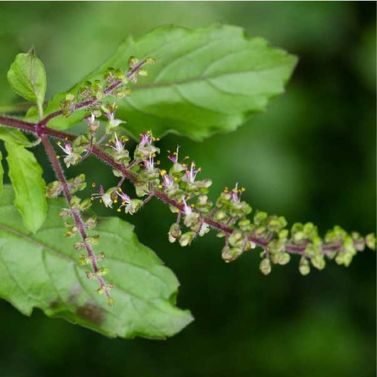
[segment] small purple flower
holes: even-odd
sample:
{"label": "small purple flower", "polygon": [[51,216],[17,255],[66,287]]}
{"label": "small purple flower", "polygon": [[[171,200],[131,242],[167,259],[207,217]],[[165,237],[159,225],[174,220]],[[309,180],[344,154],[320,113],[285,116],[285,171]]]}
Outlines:
{"label": "small purple flower", "polygon": [[189,170],[186,170],[185,176],[188,183],[194,183],[197,175],[200,170],[195,168],[195,164],[196,163],[192,162]]}
{"label": "small purple flower", "polygon": [[99,185],[98,192],[93,194],[92,195],[93,198],[100,198],[105,192],[103,186],[104,185]]}
{"label": "small purple flower", "polygon": [[100,126],[100,122],[97,120],[96,119],[95,114],[92,112],[90,116],[86,117],[85,120],[88,126],[89,132],[91,133],[95,133]]}
{"label": "small purple flower", "polygon": [[146,133],[141,134],[140,145],[143,146],[147,145],[152,143],[153,139],[151,134],[150,132],[146,132]]}
{"label": "small purple flower", "polygon": [[59,142],[58,145],[61,148],[65,154],[64,161],[67,167],[69,167],[78,163],[80,159],[80,155],[74,151],[72,145],[69,143],[65,143],[63,147]]}
{"label": "small purple flower", "polygon": [[108,120],[110,127],[110,128],[114,128],[119,126],[121,123],[125,123],[123,121],[119,119],[115,119],[115,115],[114,112],[105,112],[105,115]]}
{"label": "small purple flower", "polygon": [[185,199],[185,198],[182,199],[183,203],[183,211],[184,215],[188,216],[192,214],[192,209],[187,203]]}
{"label": "small purple flower", "polygon": [[171,152],[168,156],[168,159],[175,164],[178,162],[179,152],[179,148],[181,147],[177,146],[176,151],[172,153]]}
{"label": "small purple flower", "polygon": [[121,207],[131,203],[131,199],[127,194],[122,191],[117,191],[117,195],[121,198],[122,203]]}
{"label": "small purple flower", "polygon": [[240,201],[241,193],[245,190],[241,188],[240,190],[238,187],[238,183],[236,183],[235,187],[231,190],[230,194],[231,196],[231,200],[235,203],[239,203]]}
{"label": "small purple flower", "polygon": [[125,147],[124,143],[121,142],[121,140],[119,140],[116,133],[115,134],[115,142],[114,140],[113,145],[109,145],[117,152],[120,153],[124,151],[124,147]]}
{"label": "small purple flower", "polygon": [[114,119],[114,112],[109,111],[105,111],[105,115],[108,121],[111,121],[109,120]]}
{"label": "small purple flower", "polygon": [[96,119],[94,114],[92,111],[91,115],[86,118],[85,117],[85,121],[89,124],[87,125],[91,125],[95,123]]}
{"label": "small purple flower", "polygon": [[119,212],[123,206],[125,209],[125,213],[131,214],[132,215],[138,211],[141,207],[143,203],[143,201],[138,199],[131,199],[127,194],[120,190],[116,192],[118,193],[117,194],[121,199],[122,203],[118,209]]}
{"label": "small purple flower", "polygon": [[164,174],[162,178],[163,180],[163,185],[165,189],[171,188],[173,186],[174,182],[173,178],[169,175],[168,174]]}
{"label": "small purple flower", "polygon": [[63,147],[59,142],[58,144],[59,146],[67,156],[68,156],[72,155],[73,151],[72,146],[70,143],[65,143]]}
{"label": "small purple flower", "polygon": [[111,193],[107,192],[105,192],[103,187],[101,184],[99,187],[98,193],[92,194],[92,200],[97,199],[99,199],[105,206],[106,207],[112,208],[113,201]]}
{"label": "small purple flower", "polygon": [[153,171],[154,169],[154,160],[152,156],[150,156],[148,160],[145,160],[143,161],[145,169],[148,171]]}

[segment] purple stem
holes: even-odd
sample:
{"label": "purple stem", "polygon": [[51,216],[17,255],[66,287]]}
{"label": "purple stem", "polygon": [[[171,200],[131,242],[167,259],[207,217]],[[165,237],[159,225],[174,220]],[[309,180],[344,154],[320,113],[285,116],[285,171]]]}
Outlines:
{"label": "purple stem", "polygon": [[[94,145],[91,149],[91,153],[98,159],[112,167],[112,168],[120,171],[126,179],[133,183],[137,182],[137,175],[126,167],[118,163],[108,154],[101,149]],[[36,133],[35,124],[30,123],[11,118],[0,117],[0,124],[15,128],[21,129],[28,132]],[[203,222],[207,223],[212,228],[222,232],[227,235],[232,234],[233,228],[225,224],[216,221],[210,216],[205,216],[201,215]],[[183,212],[183,204],[175,200],[170,198],[162,191],[158,190],[154,190],[151,194],[163,202],[176,208],[181,212]],[[60,140],[72,141],[77,137],[71,134],[45,127],[44,128],[41,134],[50,136]],[[294,244],[290,243],[286,245],[286,251],[289,253],[303,255],[308,244],[304,242],[300,244]],[[328,243],[323,245],[322,248],[324,254],[328,254],[329,252],[338,250],[341,248],[341,244],[337,242],[333,243]],[[262,248],[265,248],[268,244],[268,240],[264,238],[251,235],[248,239]]]}
{"label": "purple stem", "polygon": [[2,116],[0,116],[0,125],[3,125],[22,130],[29,133],[36,133],[35,128],[35,124],[33,123],[26,122],[15,118],[11,118]]}
{"label": "purple stem", "polygon": [[[100,99],[94,98],[92,99],[86,100],[76,104],[72,110],[82,110],[93,106],[99,103]],[[63,114],[63,110],[59,110],[49,114],[44,118],[37,124],[37,128],[44,128],[49,121]],[[103,91],[105,95],[109,95],[121,86],[124,83],[120,80],[116,80],[111,84],[107,87]],[[145,60],[142,60],[129,71],[126,76],[130,80],[140,69],[145,64]]]}
{"label": "purple stem", "polygon": [[87,242],[88,235],[87,234],[85,224],[83,220],[79,210],[72,207],[71,203],[72,199],[72,196],[62,168],[60,163],[56,155],[55,151],[48,138],[47,134],[42,134],[41,137],[42,143],[57,178],[61,184],[63,189],[63,193],[71,212],[71,215],[78,230],[88,257],[91,263],[92,269],[96,277],[101,288],[108,298],[110,297],[110,293],[105,281],[103,277],[98,275],[99,269],[97,262],[97,259],[91,244]]}

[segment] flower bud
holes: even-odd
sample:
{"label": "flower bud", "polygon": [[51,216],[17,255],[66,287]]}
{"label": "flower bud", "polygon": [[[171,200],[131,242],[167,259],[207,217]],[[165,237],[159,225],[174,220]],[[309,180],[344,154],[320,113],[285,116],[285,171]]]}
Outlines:
{"label": "flower bud", "polygon": [[287,240],[289,235],[289,231],[286,229],[282,229],[284,230],[280,230],[278,234],[279,240],[286,242]]}
{"label": "flower bud", "polygon": [[60,211],[59,216],[62,217],[70,217],[71,215],[71,209],[68,208],[64,208]]}
{"label": "flower bud", "polygon": [[326,263],[324,256],[318,254],[311,258],[311,262],[313,266],[319,270],[321,270],[325,267]]}
{"label": "flower bud", "polygon": [[99,241],[100,236],[98,235],[92,235],[94,236],[86,237],[85,241],[91,245],[97,245]]}
{"label": "flower bud", "polygon": [[300,223],[294,223],[291,229],[291,233],[293,241],[295,242],[299,242],[305,239],[305,234],[303,230],[303,225]]}
{"label": "flower bud", "polygon": [[135,185],[135,190],[136,194],[138,197],[142,197],[149,193],[149,187],[148,182],[136,182]]}
{"label": "flower bud", "polygon": [[261,272],[265,275],[267,275],[271,273],[271,263],[269,259],[270,258],[264,258],[260,263],[259,268]]}
{"label": "flower bud", "polygon": [[301,257],[299,265],[299,272],[304,276],[308,275],[310,272],[310,264],[306,257]]}
{"label": "flower bud", "polygon": [[65,98],[61,103],[61,109],[64,116],[69,116],[74,110],[74,105],[75,97],[73,94],[69,93],[65,96]]}
{"label": "flower bud", "polygon": [[252,226],[250,220],[248,219],[243,219],[238,222],[238,225],[241,231],[246,232],[250,232],[252,230]]}
{"label": "flower bud", "polygon": [[66,232],[65,232],[64,236],[68,238],[73,237],[77,232],[77,228],[75,226],[72,226],[68,227]]}
{"label": "flower bud", "polygon": [[88,279],[91,280],[95,279],[96,278],[96,274],[93,272],[87,272],[86,274]]}
{"label": "flower bud", "polygon": [[282,230],[287,224],[287,223],[286,219],[282,216],[270,216],[269,220],[268,221],[268,229],[273,232],[278,232]]}
{"label": "flower bud", "polygon": [[256,248],[256,244],[253,242],[249,240],[246,240],[244,247],[244,251],[248,251]]}
{"label": "flower bud", "polygon": [[128,65],[130,70],[136,67],[139,62],[139,59],[133,56],[131,56],[128,61]]}
{"label": "flower bud", "polygon": [[264,225],[268,217],[267,213],[266,212],[258,211],[254,216],[254,223],[257,225]]}
{"label": "flower bud", "polygon": [[111,194],[107,192],[103,195],[102,195],[101,199],[102,203],[106,206],[104,207],[108,207],[112,208],[113,201],[112,196]]}
{"label": "flower bud", "polygon": [[139,199],[132,199],[129,203],[125,205],[125,213],[131,214],[132,215],[136,213],[142,206],[143,205],[143,201]]}
{"label": "flower bud", "polygon": [[156,63],[156,59],[152,57],[147,57],[145,60],[145,64],[154,64]]}
{"label": "flower bud", "polygon": [[182,247],[188,246],[192,241],[195,235],[195,233],[191,231],[185,233],[183,233],[179,239],[179,242]]}
{"label": "flower bud", "polygon": [[220,210],[219,210],[215,212],[214,219],[217,221],[221,221],[227,218],[227,216],[225,212],[226,211]]}
{"label": "flower bud", "polygon": [[80,174],[80,175],[68,181],[68,186],[71,193],[72,194],[76,193],[75,192],[84,190],[86,187],[86,183],[85,178],[86,180],[85,174]]}
{"label": "flower bud", "polygon": [[108,275],[109,269],[105,267],[101,267],[97,272],[97,276],[105,276],[107,273]]}
{"label": "flower bud", "polygon": [[75,243],[74,246],[74,247],[76,250],[85,249],[86,245],[85,242],[79,241]]}
{"label": "flower bud", "polygon": [[62,192],[63,188],[62,184],[58,181],[53,181],[47,185],[46,192],[46,196],[49,198],[55,198],[59,196]]}
{"label": "flower bud", "polygon": [[81,201],[79,207],[77,208],[81,211],[87,211],[92,205],[92,201],[88,198],[86,199],[85,199]]}
{"label": "flower bud", "polygon": [[[115,94],[118,98],[122,98],[130,96],[132,92],[131,88],[125,87],[120,87],[115,93]],[[127,79],[122,80],[124,81]]]}
{"label": "flower bud", "polygon": [[377,249],[376,248],[376,239],[375,234],[371,233],[366,236],[365,240],[367,247],[373,250]]}
{"label": "flower bud", "polygon": [[89,229],[93,229],[97,226],[96,225],[97,222],[95,217],[90,217],[86,220],[85,224],[88,230]]}
{"label": "flower bud", "polygon": [[222,259],[227,263],[231,262],[235,260],[241,255],[243,251],[241,247],[230,247],[226,245],[223,249],[222,252]]}
{"label": "flower bud", "polygon": [[192,212],[191,213],[185,216],[184,217],[184,223],[188,228],[192,228],[199,224],[200,220],[200,216],[198,213]]}
{"label": "flower bud", "polygon": [[335,262],[340,265],[348,266],[351,263],[353,255],[350,254],[346,252],[342,251],[340,251],[335,258]]}
{"label": "flower bud", "polygon": [[276,263],[280,265],[284,265],[288,263],[289,263],[290,259],[290,255],[288,253],[282,252],[280,252],[275,255],[273,255],[274,259],[274,263]]}
{"label": "flower bud", "polygon": [[79,257],[79,261],[80,265],[85,266],[83,265],[88,265],[90,262],[91,261],[89,257],[85,255],[82,255]]}
{"label": "flower bud", "polygon": [[170,228],[168,233],[169,241],[169,242],[173,243],[178,239],[179,239],[182,233],[181,229],[180,228],[179,224],[175,223],[173,223]]}
{"label": "flower bud", "polygon": [[198,233],[201,237],[203,236],[210,231],[210,228],[208,224],[206,223],[201,223],[200,228]]}
{"label": "flower bud", "polygon": [[243,240],[244,236],[243,236],[242,232],[236,230],[229,236],[228,241],[230,245],[230,246],[239,247],[240,247],[243,242]]}

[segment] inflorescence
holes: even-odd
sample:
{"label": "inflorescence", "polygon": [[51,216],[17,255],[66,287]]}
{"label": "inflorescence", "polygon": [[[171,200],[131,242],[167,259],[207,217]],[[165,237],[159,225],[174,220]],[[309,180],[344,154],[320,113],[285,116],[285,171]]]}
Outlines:
{"label": "inflorescence", "polygon": [[[34,132],[43,137],[51,136],[61,140],[57,143],[63,153],[62,158],[67,168],[79,164],[91,153],[112,167],[113,173],[119,180],[117,186],[105,188],[100,185],[90,198],[81,199],[75,194],[86,187],[85,175],[81,174],[73,179],[66,180],[57,159],[52,163],[59,180],[48,184],[47,195],[52,198],[63,194],[68,202],[68,208],[62,210],[61,215],[65,220],[67,238],[78,235],[82,238],[74,245],[77,250],[87,250],[80,258],[80,263],[93,266],[88,273],[89,278],[97,278],[100,284],[99,293],[105,293],[111,303],[109,291],[111,287],[103,278],[107,271],[106,267],[99,267],[97,263],[104,258],[104,253],[95,255],[93,249],[99,242],[99,237],[94,233],[96,218],[85,214],[95,200],[99,200],[105,207],[116,209],[132,215],[139,211],[151,198],[155,197],[167,204],[176,218],[169,229],[168,238],[171,243],[177,242],[184,247],[189,245],[197,238],[203,236],[213,228],[224,241],[222,256],[225,262],[232,262],[246,252],[259,248],[261,257],[260,270],[265,275],[270,273],[273,265],[286,265],[290,260],[292,254],[299,254],[299,270],[302,275],[307,275],[312,267],[322,271],[328,259],[334,259],[337,264],[348,266],[356,254],[366,248],[375,249],[375,234],[370,234],[365,237],[356,232],[349,233],[337,225],[322,237],[313,223],[296,223],[289,229],[283,216],[270,215],[262,211],[252,212],[251,206],[242,199],[243,188],[236,184],[234,188],[226,188],[213,203],[208,197],[211,180],[198,178],[201,171],[194,163],[180,158],[179,149],[168,155],[169,169],[160,168],[157,158],[160,152],[151,131],[143,133],[133,153],[127,148],[127,137],[123,135],[119,125],[125,122],[116,118],[116,99],[131,95],[128,83],[135,83],[139,76],[146,75],[145,65],[153,63],[153,59],[138,60],[131,57],[128,72],[110,68],[102,79],[87,83],[75,94],[69,93],[61,105],[61,110],[51,114],[29,129],[24,121],[24,130]],[[67,116],[78,110],[87,110],[87,133],[76,137],[47,127],[48,121],[59,115]],[[135,198],[123,188],[126,179],[134,185]],[[2,123],[13,127],[12,121]],[[54,157],[48,153],[51,161]]]}

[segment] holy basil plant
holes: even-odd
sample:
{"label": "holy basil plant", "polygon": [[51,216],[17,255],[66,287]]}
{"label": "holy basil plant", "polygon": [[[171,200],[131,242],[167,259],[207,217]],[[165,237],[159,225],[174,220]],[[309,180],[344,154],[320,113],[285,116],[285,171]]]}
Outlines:
{"label": "holy basil plant", "polygon": [[[10,184],[3,185],[3,172],[0,155],[0,295],[27,316],[37,307],[49,316],[60,317],[108,336],[164,338],[175,334],[192,321],[191,313],[176,307],[178,282],[175,276],[150,249],[139,242],[131,225],[116,217],[98,218],[90,207],[96,199],[106,207],[132,215],[154,198],[161,200],[176,217],[168,232],[168,240],[184,247],[213,230],[225,241],[221,256],[225,262],[232,262],[246,252],[258,251],[261,257],[260,271],[269,275],[274,265],[285,265],[296,255],[300,274],[307,275],[311,268],[323,269],[329,260],[348,267],[355,255],[367,248],[375,249],[375,234],[363,236],[356,232],[348,232],[337,225],[322,237],[313,223],[297,223],[289,228],[284,217],[255,211],[242,198],[243,187],[226,188],[215,201],[209,193],[211,179],[199,178],[200,169],[196,165],[181,158],[179,148],[168,155],[169,165],[164,169],[158,165],[157,158],[160,152],[156,139],[171,131],[196,140],[202,140],[217,132],[232,132],[253,113],[264,110],[269,99],[281,93],[296,63],[296,58],[258,38],[249,38],[239,27],[223,26],[192,30],[170,26],[157,29],[137,40],[129,39],[101,66],[68,91],[56,95],[45,103],[46,77],[44,66],[33,51],[18,54],[8,73],[9,83],[18,95],[31,102],[31,107],[23,119],[0,115],[0,138],[4,143]],[[111,187],[92,187],[92,193],[88,198],[79,193],[87,187],[85,173],[66,179],[64,170],[77,165],[89,156],[93,156],[110,167],[118,183]],[[42,170],[33,153],[33,147],[41,143],[56,177],[55,181],[45,184]],[[83,121],[86,126],[81,135],[63,131]],[[142,134],[131,152],[126,134],[134,138]],[[125,182],[134,186],[133,194],[126,190]]]}

